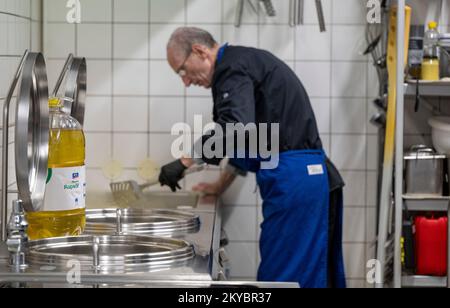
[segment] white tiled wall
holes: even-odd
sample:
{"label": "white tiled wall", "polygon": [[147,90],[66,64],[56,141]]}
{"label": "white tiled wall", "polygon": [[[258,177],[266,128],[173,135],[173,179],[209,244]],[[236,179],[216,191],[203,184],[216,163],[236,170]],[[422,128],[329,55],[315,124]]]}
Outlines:
{"label": "white tiled wall", "polygon": [[[376,131],[368,121],[373,112],[371,101],[377,93],[376,77],[367,57],[360,55],[365,48],[364,37],[366,8],[364,0],[322,0],[328,29],[327,33],[320,33],[313,0],[305,0],[305,24],[294,29],[288,26],[288,0],[273,0],[279,16],[272,19],[260,12],[259,16],[246,6],[242,26],[238,29],[233,26],[236,0],[99,0],[82,2],[82,25],[69,25],[64,22],[66,11],[63,0],[46,0],[47,26],[45,50],[50,69],[50,85],[54,84],[56,76],[69,52],[88,58],[88,91],[86,128],[87,140],[88,184],[90,191],[105,191],[109,180],[102,175],[101,167],[113,159],[122,161],[129,177],[138,178],[135,167],[148,156],[162,164],[172,160],[169,147],[174,138],[169,132],[173,124],[181,121],[191,123],[194,114],[203,114],[205,123],[211,119],[212,103],[209,90],[185,88],[166,62],[165,46],[171,32],[178,27],[185,25],[199,26],[211,32],[219,42],[226,42],[268,49],[287,62],[296,72],[308,90],[317,118],[325,149],[341,171],[347,183],[345,190],[345,256],[350,286],[365,286],[365,261],[371,258],[370,242],[374,239],[376,168]],[[261,207],[254,176],[237,180],[223,198],[226,207],[225,228],[231,240],[229,249],[233,264],[232,274],[234,278],[254,279],[259,261],[258,242]],[[213,170],[201,175],[189,176],[184,183],[188,190],[199,180],[212,180],[216,175]]]}

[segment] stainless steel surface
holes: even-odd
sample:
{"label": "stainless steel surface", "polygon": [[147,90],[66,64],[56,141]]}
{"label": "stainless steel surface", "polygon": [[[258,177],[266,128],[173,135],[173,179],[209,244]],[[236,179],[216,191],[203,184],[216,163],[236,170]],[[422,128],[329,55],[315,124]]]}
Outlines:
{"label": "stainless steel surface", "polygon": [[167,210],[120,209],[106,209],[102,210],[86,210],[86,223],[85,234],[94,235],[147,235],[171,237],[185,234],[198,232],[200,228],[200,219],[198,215],[192,213]]}
{"label": "stainless steel surface", "polygon": [[447,277],[440,277],[420,276],[403,276],[402,279],[402,286],[408,288],[446,288],[447,286]]}
{"label": "stainless steel surface", "polygon": [[318,17],[319,25],[321,33],[326,31],[325,17],[324,16],[323,8],[321,0],[315,0],[317,13]]}
{"label": "stainless steel surface", "polygon": [[182,240],[145,236],[122,236],[87,236],[47,239],[29,243],[27,257],[30,267],[51,267],[64,271],[71,260],[77,260],[80,264],[82,273],[120,274],[150,272],[180,266],[194,259],[195,253],[192,245]]}
{"label": "stainless steel surface", "polygon": [[26,219],[24,210],[23,205],[21,200],[15,200],[13,203],[13,207],[11,216],[8,227],[8,233],[7,246],[10,253],[10,264],[16,271],[20,271],[25,269],[28,267],[25,256],[27,251],[28,246],[28,237],[27,235],[28,223]]}
{"label": "stainless steel surface", "polygon": [[28,50],[26,50],[20,62],[8,92],[7,97],[4,103],[3,110],[3,121],[2,144],[2,176],[1,203],[0,210],[1,238],[1,242],[6,242],[7,233],[6,231],[7,225],[8,187],[8,166],[9,154],[8,150],[9,146],[9,112],[11,100],[12,98],[18,82],[26,59],[28,54]]}
{"label": "stainless steel surface", "polygon": [[[419,81],[420,96],[441,97],[450,97],[450,82],[438,81],[440,82],[425,82]],[[417,93],[417,86],[416,81],[409,81],[405,86],[405,96],[416,97]]]}
{"label": "stainless steel surface", "polygon": [[404,156],[406,173],[405,172],[406,193],[409,195],[418,195],[443,196],[444,171],[444,162],[447,156],[436,154],[434,150],[425,146],[417,145],[419,146],[413,146],[409,152]]}
{"label": "stainless steel surface", "polygon": [[45,62],[42,53],[29,53],[26,58],[22,72],[22,78],[17,103],[15,141],[15,155],[17,184],[19,192],[19,197],[23,202],[24,207],[27,212],[39,211],[43,205],[47,173],[47,168],[49,133],[48,87]]}
{"label": "stainless steel surface", "polygon": [[0,279],[0,288],[8,288],[14,281],[19,280],[27,282],[30,281],[37,281],[39,282],[29,283],[22,287],[29,288],[173,288],[188,289],[199,288],[203,289],[207,288],[234,289],[296,289],[300,288],[299,283],[269,282],[243,281],[209,281],[187,280],[180,280],[176,281],[170,280],[155,280],[141,279],[133,277],[129,279],[125,279],[118,277],[111,277],[105,278],[99,281],[97,277],[89,277],[83,276],[81,285],[71,285],[52,276],[48,276],[44,278],[40,277],[34,280],[32,275],[29,279],[18,279],[14,278],[9,281],[6,279]]}
{"label": "stainless steel surface", "polygon": [[407,210],[411,212],[413,211],[428,212],[448,212],[450,208],[450,197],[446,196],[447,197],[435,197],[431,198],[430,196],[410,195],[404,195],[403,197]]}

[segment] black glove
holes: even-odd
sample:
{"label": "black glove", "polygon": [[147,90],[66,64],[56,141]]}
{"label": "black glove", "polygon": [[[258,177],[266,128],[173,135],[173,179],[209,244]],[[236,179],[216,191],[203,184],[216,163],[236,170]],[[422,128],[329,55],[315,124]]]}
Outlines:
{"label": "black glove", "polygon": [[181,160],[177,160],[167,165],[166,165],[161,168],[161,172],[159,176],[159,181],[161,184],[161,186],[168,185],[174,193],[178,189],[176,188],[181,189],[181,188],[178,183],[184,176],[184,171],[188,168],[182,164]]}

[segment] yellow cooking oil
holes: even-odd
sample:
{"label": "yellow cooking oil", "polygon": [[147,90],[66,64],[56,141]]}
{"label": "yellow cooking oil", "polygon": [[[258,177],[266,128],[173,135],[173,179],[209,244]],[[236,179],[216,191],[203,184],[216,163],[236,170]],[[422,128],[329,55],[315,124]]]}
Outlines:
{"label": "yellow cooking oil", "polygon": [[39,212],[27,213],[27,217],[29,224],[28,234],[31,240],[43,239],[52,237],[75,236],[82,234],[85,226],[85,137],[80,124],[75,119],[61,111],[61,101],[58,99],[53,99],[49,101],[50,109],[50,134],[49,143],[48,174],[46,192],[44,203],[44,210]]}
{"label": "yellow cooking oil", "polygon": [[427,81],[439,81],[440,79],[440,63],[438,58],[424,58],[423,62],[422,63],[422,70],[421,75],[422,75],[421,79]]}

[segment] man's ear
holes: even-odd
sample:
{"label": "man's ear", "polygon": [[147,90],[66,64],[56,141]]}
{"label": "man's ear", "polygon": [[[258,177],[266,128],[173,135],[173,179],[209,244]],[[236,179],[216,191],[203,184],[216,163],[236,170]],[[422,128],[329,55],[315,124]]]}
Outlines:
{"label": "man's ear", "polygon": [[206,46],[199,44],[193,44],[192,47],[193,52],[197,54],[197,55],[203,59],[206,59],[208,56],[208,48]]}

